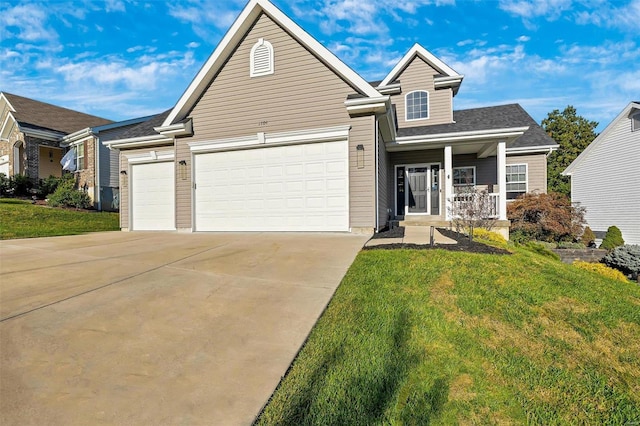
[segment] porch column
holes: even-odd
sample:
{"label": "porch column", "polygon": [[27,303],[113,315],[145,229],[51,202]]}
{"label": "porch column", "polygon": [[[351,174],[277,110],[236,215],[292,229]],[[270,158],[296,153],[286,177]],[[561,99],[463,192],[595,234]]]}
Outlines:
{"label": "porch column", "polygon": [[497,147],[497,176],[499,191],[498,206],[499,216],[499,220],[507,220],[506,205],[506,141],[499,141]]}
{"label": "porch column", "polygon": [[444,192],[445,200],[445,220],[451,220],[451,213],[453,198],[453,176],[452,153],[452,146],[444,146],[444,174],[445,180],[444,184],[445,194]]}

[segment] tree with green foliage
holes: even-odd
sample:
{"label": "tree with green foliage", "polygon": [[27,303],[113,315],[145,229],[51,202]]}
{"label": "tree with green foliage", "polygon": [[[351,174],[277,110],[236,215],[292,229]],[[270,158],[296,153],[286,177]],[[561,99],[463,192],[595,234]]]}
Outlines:
{"label": "tree with green foliage", "polygon": [[548,159],[548,188],[549,192],[558,192],[566,195],[570,195],[570,180],[568,176],[562,176],[561,174],[571,163],[596,137],[595,129],[598,125],[598,122],[590,121],[579,115],[574,107],[570,105],[561,112],[557,109],[548,114],[547,118],[542,120],[542,126],[549,136],[559,144],[559,148],[550,155]]}

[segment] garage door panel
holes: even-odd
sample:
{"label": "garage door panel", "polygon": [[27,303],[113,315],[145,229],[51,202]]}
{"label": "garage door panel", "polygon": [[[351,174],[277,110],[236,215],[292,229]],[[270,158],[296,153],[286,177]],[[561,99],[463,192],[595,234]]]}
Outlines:
{"label": "garage door panel", "polygon": [[348,231],[348,163],[347,141],[266,148],[219,153],[197,154],[194,159],[196,179],[195,206],[195,229],[201,231],[216,231],[220,230],[237,231]]}
{"label": "garage door panel", "polygon": [[162,162],[160,163],[136,164],[131,166],[131,225],[133,230],[175,230],[175,199],[174,162]]}

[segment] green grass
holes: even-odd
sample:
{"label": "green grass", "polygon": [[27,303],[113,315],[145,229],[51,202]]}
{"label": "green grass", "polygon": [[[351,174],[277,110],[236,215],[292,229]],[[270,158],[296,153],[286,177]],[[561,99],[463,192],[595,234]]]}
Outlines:
{"label": "green grass", "polygon": [[119,230],[119,217],[118,213],[80,211],[56,209],[32,204],[28,201],[13,199],[0,199],[0,239],[30,238],[50,236],[75,235],[90,232]]}
{"label": "green grass", "polygon": [[433,250],[364,251],[359,254],[314,330],[257,423],[262,424],[305,425],[446,424],[636,424],[640,419],[640,287],[632,283],[621,283],[520,248],[514,248],[512,255],[485,255]]}

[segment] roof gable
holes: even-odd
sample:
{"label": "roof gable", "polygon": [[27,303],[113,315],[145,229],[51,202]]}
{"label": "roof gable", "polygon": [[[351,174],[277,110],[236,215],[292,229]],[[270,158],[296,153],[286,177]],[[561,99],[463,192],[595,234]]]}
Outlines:
{"label": "roof gable", "polygon": [[52,130],[60,133],[69,134],[88,127],[98,126],[112,123],[112,121],[99,117],[72,110],[5,92],[2,92],[0,97],[5,99],[13,117],[20,124],[32,128]]}
{"label": "roof gable", "polygon": [[267,0],[250,0],[199,72],[164,121],[162,126],[168,126],[185,118],[220,70],[261,14],[264,13],[286,31],[308,50],[319,58],[338,75],[358,92],[368,97],[381,97],[380,93],[349,67]]}
{"label": "roof gable", "polygon": [[397,80],[402,73],[415,57],[419,57],[440,74],[439,78],[446,79],[455,79],[461,81],[464,76],[459,74],[454,70],[422,46],[416,43],[403,57],[383,80],[380,84],[380,86],[386,86]]}
{"label": "roof gable", "polygon": [[613,131],[621,120],[630,118],[632,110],[640,110],[640,102],[635,102],[631,101],[622,111],[587,147],[562,173],[564,175],[571,175],[579,165],[582,162],[588,157],[590,152],[598,145],[607,138],[609,134]]}

